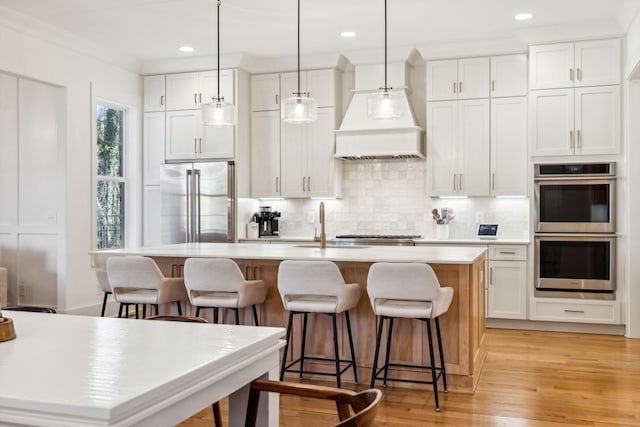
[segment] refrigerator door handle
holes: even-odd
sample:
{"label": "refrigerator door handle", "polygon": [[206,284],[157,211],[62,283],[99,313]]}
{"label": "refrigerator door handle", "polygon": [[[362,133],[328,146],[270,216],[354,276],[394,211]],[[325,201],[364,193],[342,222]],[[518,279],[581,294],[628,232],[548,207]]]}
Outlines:
{"label": "refrigerator door handle", "polygon": [[201,228],[200,215],[201,217],[200,199],[201,195],[200,190],[200,170],[195,168],[194,173],[194,187],[195,185],[194,194],[195,211],[194,220],[194,231],[195,237],[194,242],[201,242]]}
{"label": "refrigerator door handle", "polygon": [[191,182],[192,170],[188,169],[187,168],[185,177],[186,185],[185,191],[186,209],[186,219],[187,217],[185,233],[186,234],[185,239],[187,243],[191,242],[192,220],[191,222],[192,217],[191,206]]}

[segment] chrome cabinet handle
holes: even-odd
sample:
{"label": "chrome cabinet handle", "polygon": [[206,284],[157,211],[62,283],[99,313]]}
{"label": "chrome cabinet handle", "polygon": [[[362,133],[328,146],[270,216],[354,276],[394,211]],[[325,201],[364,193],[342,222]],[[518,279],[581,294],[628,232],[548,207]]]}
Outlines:
{"label": "chrome cabinet handle", "polygon": [[463,179],[462,181],[463,174],[459,174],[459,180],[458,178],[459,187],[459,191],[462,191],[463,189]]}
{"label": "chrome cabinet handle", "polygon": [[453,93],[456,93],[456,82],[453,82]]}
{"label": "chrome cabinet handle", "polygon": [[311,192],[311,178],[309,175],[307,178],[307,191],[310,192]]}
{"label": "chrome cabinet handle", "polygon": [[279,95],[277,94],[275,94],[275,104],[278,105],[279,101]]}
{"label": "chrome cabinet handle", "polygon": [[199,101],[201,105],[202,102],[202,93],[199,93]]}
{"label": "chrome cabinet handle", "polygon": [[492,173],[492,190],[495,190],[495,173]]}
{"label": "chrome cabinet handle", "polygon": [[306,177],[303,176],[302,179],[302,191],[305,192],[306,190]]}
{"label": "chrome cabinet handle", "polygon": [[462,82],[459,82],[458,85],[458,93],[462,93]]}
{"label": "chrome cabinet handle", "polygon": [[581,148],[581,132],[580,130],[576,130],[576,148]]}
{"label": "chrome cabinet handle", "polygon": [[580,81],[582,80],[582,72],[580,68],[577,68],[576,75],[577,73],[577,80]]}
{"label": "chrome cabinet handle", "polygon": [[490,275],[489,273],[489,284],[492,285],[493,285],[493,267],[491,267],[489,271]]}
{"label": "chrome cabinet handle", "polygon": [[491,85],[491,89],[493,93],[495,90],[495,80],[492,80]]}
{"label": "chrome cabinet handle", "polygon": [[199,98],[197,98],[198,94],[196,93],[194,93],[194,104],[197,105],[198,103],[197,99]]}
{"label": "chrome cabinet handle", "polygon": [[164,105],[164,95],[161,95],[160,105]]}
{"label": "chrome cabinet handle", "polygon": [[516,252],[514,251],[500,251],[498,252],[502,255],[516,255]]}
{"label": "chrome cabinet handle", "polygon": [[194,153],[197,153],[197,138],[194,138]]}
{"label": "chrome cabinet handle", "polygon": [[574,148],[573,136],[573,132],[571,129],[569,133],[569,138],[570,148]]}
{"label": "chrome cabinet handle", "polygon": [[279,193],[280,192],[279,185],[279,177],[276,177],[275,180],[275,189],[276,193]]}
{"label": "chrome cabinet handle", "polygon": [[200,148],[199,152],[201,153],[203,152],[202,145],[202,138],[199,138],[199,150]]}
{"label": "chrome cabinet handle", "polygon": [[569,72],[570,81],[574,81],[574,72],[572,68],[570,68],[570,74]]}
{"label": "chrome cabinet handle", "polygon": [[456,191],[456,174],[453,174],[453,191]]}

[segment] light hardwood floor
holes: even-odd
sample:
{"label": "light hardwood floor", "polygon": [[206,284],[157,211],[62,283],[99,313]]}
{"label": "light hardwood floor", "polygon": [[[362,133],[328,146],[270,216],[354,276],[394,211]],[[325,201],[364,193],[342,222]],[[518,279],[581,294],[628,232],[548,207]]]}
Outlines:
{"label": "light hardwood floor", "polygon": [[[376,420],[376,426],[494,426],[517,427],[562,426],[640,426],[640,340],[632,340],[617,336],[546,332],[488,329],[486,333],[488,356],[475,394],[441,393],[441,413],[434,412],[432,392],[389,387],[383,389],[384,396]],[[311,399],[285,397],[281,398],[281,427],[325,427],[337,422],[335,404]],[[183,427],[209,427],[213,424],[210,406],[183,423]],[[360,390],[367,387],[361,385],[351,388]]]}

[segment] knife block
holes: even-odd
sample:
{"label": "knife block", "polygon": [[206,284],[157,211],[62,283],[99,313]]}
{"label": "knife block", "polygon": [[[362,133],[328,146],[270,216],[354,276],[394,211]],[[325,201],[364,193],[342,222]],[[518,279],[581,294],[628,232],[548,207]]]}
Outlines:
{"label": "knife block", "polygon": [[8,341],[16,338],[15,328],[12,320],[8,318],[4,318],[4,321],[0,325],[0,342]]}

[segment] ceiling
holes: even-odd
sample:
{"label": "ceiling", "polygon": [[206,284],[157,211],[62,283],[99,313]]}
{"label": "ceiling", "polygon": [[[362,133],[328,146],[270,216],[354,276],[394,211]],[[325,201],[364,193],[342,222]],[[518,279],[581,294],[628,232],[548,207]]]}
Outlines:
{"label": "ceiling", "polygon": [[[485,40],[516,40],[525,45],[536,40],[545,41],[564,38],[584,38],[625,34],[640,7],[640,0],[389,0],[388,5],[388,47],[460,45]],[[208,56],[216,53],[216,0],[0,0],[0,7],[6,7],[142,61],[177,58],[187,56]],[[301,51],[303,55],[382,48],[384,41],[384,0],[301,0]],[[258,58],[296,55],[296,0],[223,0],[221,8],[221,54],[246,53]],[[533,19],[522,22],[513,20],[515,14],[524,11],[533,12]],[[186,54],[177,51],[180,45],[189,45],[195,48],[194,53]],[[355,31],[357,36],[349,39],[340,37],[339,33],[345,30]]]}

